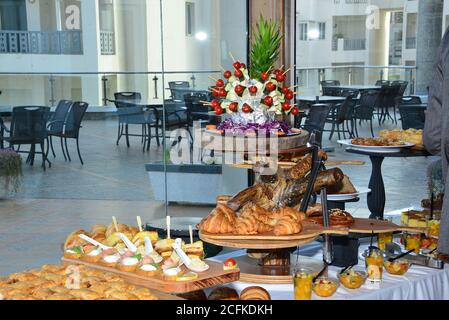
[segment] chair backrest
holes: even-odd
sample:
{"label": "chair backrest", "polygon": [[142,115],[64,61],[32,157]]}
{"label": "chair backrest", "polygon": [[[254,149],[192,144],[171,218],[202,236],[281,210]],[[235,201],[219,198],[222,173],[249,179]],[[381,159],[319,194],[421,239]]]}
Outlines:
{"label": "chair backrest", "polygon": [[399,85],[400,87],[399,95],[402,96],[403,96],[408,86],[409,82],[401,80],[399,80],[391,82],[391,85]]}
{"label": "chair backrest", "polygon": [[341,104],[337,111],[336,119],[337,123],[341,124],[342,123],[347,120],[351,120],[353,116],[355,104],[356,102],[355,97],[357,96],[352,95],[348,95],[350,96],[347,96],[345,101]]}
{"label": "chair backrest", "polygon": [[420,97],[418,96],[400,96],[395,99],[396,101],[396,106],[407,105],[412,104],[419,105],[417,104],[422,104],[422,101]]}
{"label": "chair backrest", "polygon": [[62,132],[63,130],[65,121],[69,113],[71,107],[73,103],[73,101],[67,100],[60,100],[55,110],[55,111],[51,117],[51,122],[48,128],[50,131],[55,132]]}
{"label": "chair backrest", "polygon": [[323,86],[323,95],[326,96],[341,96],[341,94],[342,90],[338,88],[333,87]]}
{"label": "chair backrest", "polygon": [[321,80],[321,85],[323,88],[327,86],[339,86],[341,85],[340,81],[336,80],[323,80],[322,82]]}
{"label": "chair backrest", "polygon": [[390,81],[386,80],[378,80],[375,85],[375,86],[379,86],[390,85]]}
{"label": "chair backrest", "polygon": [[305,130],[309,131],[310,133],[313,131],[317,131],[321,132],[324,130],[325,122],[326,124],[326,119],[330,113],[331,107],[329,104],[315,104],[311,106],[311,107],[304,125]]}
{"label": "chair backrest", "polygon": [[187,112],[207,112],[208,110],[201,101],[208,101],[208,95],[204,93],[189,93],[191,94],[186,94],[184,95],[185,107],[187,108]]}
{"label": "chair backrest", "polygon": [[353,96],[355,98],[356,96],[357,98],[360,93],[359,91],[350,89],[344,89],[341,91],[341,95],[342,97],[346,97]]}
{"label": "chair backrest", "polygon": [[[172,100],[177,101],[183,101],[184,95],[186,94],[185,89],[190,89],[190,83],[187,81],[172,81],[168,83],[171,93]],[[179,89],[184,89],[185,90],[178,90]]]}
{"label": "chair backrest", "polygon": [[382,107],[387,108],[394,107],[396,99],[399,95],[399,93],[401,89],[401,85],[383,85],[380,91],[380,97],[381,101],[379,106]]}
{"label": "chair backrest", "polygon": [[116,101],[140,101],[142,98],[141,93],[137,92],[118,92],[114,94],[114,96]]}
{"label": "chair backrest", "polygon": [[65,124],[64,129],[65,134],[75,137],[75,138],[78,137],[80,127],[83,119],[88,108],[89,104],[84,102],[74,102],[67,117]]}
{"label": "chair backrest", "polygon": [[10,136],[12,139],[29,140],[27,141],[43,142],[47,135],[47,123],[50,113],[50,108],[42,106],[22,106],[13,108],[10,132]]}
{"label": "chair backrest", "polygon": [[403,130],[407,130],[411,128],[418,129],[424,129],[425,119],[425,110],[422,106],[414,105],[406,105],[399,106],[399,111],[402,123]]}
{"label": "chair backrest", "polygon": [[370,120],[373,116],[374,110],[378,105],[380,100],[380,91],[376,90],[365,90],[367,91],[362,91],[360,97],[359,102],[355,110],[355,114],[357,119],[363,119]]}

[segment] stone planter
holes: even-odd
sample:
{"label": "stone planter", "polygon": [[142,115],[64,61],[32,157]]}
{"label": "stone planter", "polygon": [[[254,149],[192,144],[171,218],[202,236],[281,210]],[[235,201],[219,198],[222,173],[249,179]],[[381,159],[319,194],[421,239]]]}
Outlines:
{"label": "stone planter", "polygon": [[[231,195],[236,193],[248,186],[248,180],[246,170],[230,168],[226,166],[197,164],[181,165],[167,164],[167,176],[168,202],[175,202],[192,204],[215,205],[217,196],[222,195]],[[146,168],[156,201],[165,201],[165,180],[164,167],[163,163],[151,163],[146,165]]]}

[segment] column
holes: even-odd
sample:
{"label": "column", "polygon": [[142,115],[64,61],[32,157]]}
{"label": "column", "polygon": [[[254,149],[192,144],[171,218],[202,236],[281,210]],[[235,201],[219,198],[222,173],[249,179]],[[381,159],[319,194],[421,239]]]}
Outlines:
{"label": "column", "polygon": [[427,88],[432,81],[434,68],[437,58],[437,51],[440,45],[442,36],[443,8],[443,0],[423,0],[419,1],[418,14],[417,47],[417,53],[416,62],[417,70],[416,93],[419,94],[427,94]]}

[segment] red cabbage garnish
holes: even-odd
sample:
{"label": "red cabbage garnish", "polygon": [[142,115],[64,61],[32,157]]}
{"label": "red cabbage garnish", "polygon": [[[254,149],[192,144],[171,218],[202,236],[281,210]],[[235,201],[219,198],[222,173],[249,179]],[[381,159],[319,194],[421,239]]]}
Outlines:
{"label": "red cabbage garnish", "polygon": [[282,133],[287,134],[291,133],[291,127],[284,121],[280,121],[276,120],[267,122],[263,124],[253,123],[234,122],[232,119],[226,119],[217,126],[217,130],[223,130],[227,134],[243,135],[247,133],[257,133],[262,130],[268,134],[272,132]]}

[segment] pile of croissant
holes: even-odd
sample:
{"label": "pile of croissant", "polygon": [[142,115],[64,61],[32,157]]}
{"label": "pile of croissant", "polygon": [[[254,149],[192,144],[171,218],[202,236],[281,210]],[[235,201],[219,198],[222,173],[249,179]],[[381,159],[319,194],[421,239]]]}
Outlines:
{"label": "pile of croissant", "polygon": [[205,217],[197,226],[199,231],[215,234],[255,235],[272,232],[278,236],[297,234],[303,230],[302,223],[306,218],[305,214],[292,208],[280,208],[274,211],[269,211],[256,205],[252,204],[245,206],[238,214],[227,206],[223,204],[219,204],[212,212],[209,216]]}

